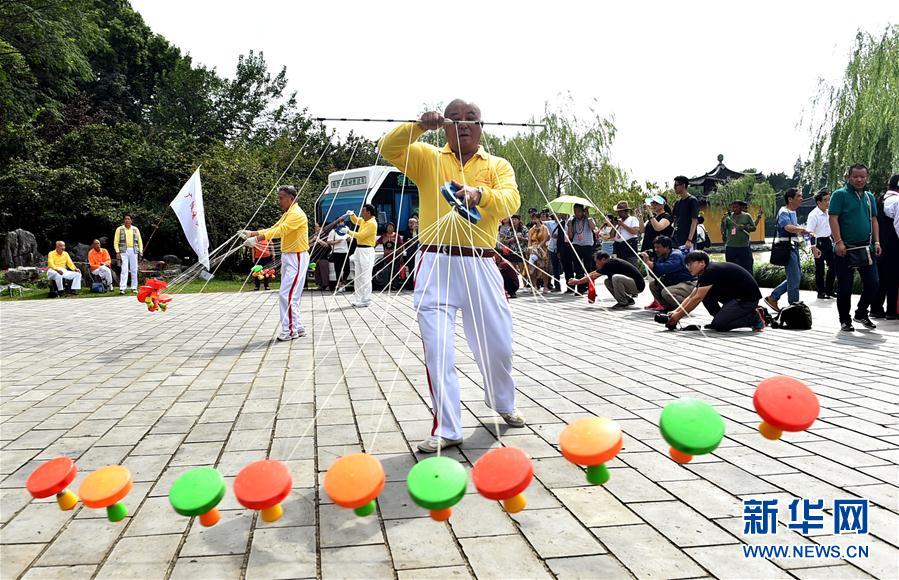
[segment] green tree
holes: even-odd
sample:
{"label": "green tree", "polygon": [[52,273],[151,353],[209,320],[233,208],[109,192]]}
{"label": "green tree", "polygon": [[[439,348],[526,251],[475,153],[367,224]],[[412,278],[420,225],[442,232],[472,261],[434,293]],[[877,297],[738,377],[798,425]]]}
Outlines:
{"label": "green tree", "polygon": [[856,41],[841,83],[834,86],[822,81],[818,93],[812,101],[811,119],[805,123],[810,127],[812,139],[810,159],[803,181],[814,183],[819,175],[826,174],[826,183],[831,189],[842,184],[846,168],[855,161],[869,165],[872,186],[878,190],[884,189],[888,177],[899,165],[899,37],[899,25],[890,25],[879,38],[861,31],[856,34]]}

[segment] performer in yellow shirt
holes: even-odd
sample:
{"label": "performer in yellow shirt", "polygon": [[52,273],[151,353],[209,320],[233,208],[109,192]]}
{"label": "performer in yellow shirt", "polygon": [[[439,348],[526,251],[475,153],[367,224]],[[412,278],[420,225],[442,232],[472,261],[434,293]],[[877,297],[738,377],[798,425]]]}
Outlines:
{"label": "performer in yellow shirt", "polygon": [[372,204],[365,204],[361,211],[361,217],[357,217],[351,210],[346,214],[354,224],[358,226],[358,231],[348,231],[347,235],[356,240],[356,249],[351,259],[355,269],[354,282],[354,296],[353,305],[358,308],[368,307],[371,303],[372,283],[372,272],[375,258],[374,249],[376,241],[377,223],[375,216],[376,210]]}
{"label": "performer in yellow shirt", "polygon": [[120,294],[124,294],[128,281],[130,272],[131,278],[131,291],[136,292],[138,285],[138,268],[143,249],[142,239],[139,229],[133,225],[133,219],[131,213],[125,213],[123,217],[123,225],[117,228],[113,237],[113,243],[114,249],[121,263],[120,280]]}
{"label": "performer in yellow shirt", "polygon": [[[456,98],[443,113],[429,112],[422,115],[419,122],[402,124],[383,137],[379,144],[381,155],[417,183],[420,199],[420,250],[414,298],[422,338],[434,416],[432,435],[417,446],[420,451],[430,453],[446,447],[460,444],[462,439],[460,393],[454,362],[455,315],[461,310],[465,335],[485,382],[485,403],[500,414],[506,423],[514,427],[524,426],[524,419],[515,407],[515,387],[512,375],[512,318],[505,296],[502,279],[493,259],[497,238],[497,224],[520,208],[520,197],[512,167],[506,160],[489,154],[479,145],[481,132],[479,107]],[[454,213],[455,209],[440,195],[439,188],[447,181],[455,182],[460,200],[468,207],[477,207],[482,216],[476,224]],[[427,131],[445,128],[447,145],[441,149],[416,140]]]}
{"label": "performer in yellow shirt", "polygon": [[256,247],[257,241],[281,238],[281,279],[279,292],[281,332],[278,337],[278,341],[286,341],[305,336],[305,330],[299,316],[299,306],[309,262],[308,223],[307,216],[295,201],[297,192],[294,186],[280,186],[278,190],[278,204],[284,213],[278,221],[270,228],[254,231],[244,230],[238,233],[246,238],[245,245],[252,248]]}
{"label": "performer in yellow shirt", "polygon": [[[70,293],[75,294],[80,289],[82,276],[80,271],[76,268],[68,253],[65,250],[65,243],[62,241],[57,241],[55,245],[55,250],[50,252],[47,259],[48,265],[47,276],[48,274],[48,280],[51,284],[51,298],[63,294],[64,289],[64,280],[72,280]],[[57,291],[53,294],[52,290],[54,283]]]}

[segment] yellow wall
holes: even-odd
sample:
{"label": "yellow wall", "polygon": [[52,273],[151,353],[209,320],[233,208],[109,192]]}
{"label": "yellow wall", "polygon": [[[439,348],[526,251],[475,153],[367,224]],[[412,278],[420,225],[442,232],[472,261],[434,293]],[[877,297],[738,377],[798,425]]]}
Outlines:
{"label": "yellow wall", "polygon": [[[715,244],[721,244],[723,241],[720,229],[720,222],[727,209],[722,207],[717,207],[707,206],[702,209],[702,214],[705,220],[704,224],[708,235],[711,242]],[[758,224],[756,231],[751,234],[750,242],[764,242],[765,234],[764,220]],[[758,211],[758,206],[750,206],[746,212],[754,218]]]}

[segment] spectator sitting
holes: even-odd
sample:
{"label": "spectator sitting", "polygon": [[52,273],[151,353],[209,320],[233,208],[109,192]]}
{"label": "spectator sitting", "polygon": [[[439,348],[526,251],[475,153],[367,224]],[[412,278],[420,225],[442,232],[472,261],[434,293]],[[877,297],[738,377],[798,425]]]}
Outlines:
{"label": "spectator sitting", "polygon": [[602,275],[607,275],[605,286],[616,300],[616,304],[611,308],[624,309],[635,304],[635,299],[645,288],[645,282],[642,275],[634,265],[624,260],[610,257],[606,252],[598,252],[594,257],[596,270],[579,279],[572,279],[568,281],[569,286],[586,285],[589,279],[594,281]]}
{"label": "spectator sitting", "polygon": [[111,290],[113,282],[112,272],[110,268],[111,264],[111,259],[107,250],[101,247],[100,241],[95,239],[92,243],[91,249],[88,253],[88,257],[91,273],[100,278],[107,290]]}
{"label": "spectator sitting", "polygon": [[[50,297],[56,297],[64,292],[64,280],[71,280],[71,289],[67,292],[74,295],[81,286],[81,273],[75,266],[69,255],[65,250],[65,243],[62,241],[56,241],[55,250],[50,252],[47,259],[48,265],[47,277],[51,285]],[[55,285],[56,289],[54,292],[52,284]]]}
{"label": "spectator sitting", "polygon": [[646,307],[648,309],[669,311],[676,308],[691,294],[695,287],[695,282],[693,276],[685,265],[683,253],[678,249],[673,248],[673,241],[667,236],[657,236],[653,242],[654,259],[646,252],[641,252],[640,256],[647,268],[658,277],[651,280],[649,286],[651,292],[659,308]]}
{"label": "spectator sitting", "polygon": [[503,282],[504,289],[508,298],[517,298],[517,292],[520,286],[518,274],[514,268],[510,265],[508,261],[503,258],[498,254],[494,254],[494,260],[500,272]]}
{"label": "spectator sitting", "polygon": [[673,330],[677,322],[702,303],[713,317],[712,322],[706,327],[719,331],[727,331],[747,326],[758,332],[764,328],[764,311],[759,305],[762,295],[758,285],[752,275],[739,265],[732,263],[710,263],[708,254],[701,251],[689,252],[686,258],[686,266],[692,275],[698,277],[697,286],[686,300],[672,312],[667,326]]}

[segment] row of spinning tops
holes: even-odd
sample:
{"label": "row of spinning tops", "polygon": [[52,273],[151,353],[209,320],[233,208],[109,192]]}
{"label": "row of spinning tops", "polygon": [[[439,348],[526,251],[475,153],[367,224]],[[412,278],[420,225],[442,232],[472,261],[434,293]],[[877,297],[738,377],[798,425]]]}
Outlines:
{"label": "row of spinning tops", "polygon": [[[109,521],[121,521],[128,513],[122,501],[132,488],[131,473],[123,466],[106,466],[88,475],[80,485],[78,497],[68,489],[78,472],[73,460],[60,456],[40,466],[29,477],[25,486],[34,498],[55,497],[61,509],[72,510],[80,497],[85,506],[96,509],[106,508]],[[725,425],[719,413],[708,403],[695,399],[680,399],[667,404],[662,411],[659,425],[662,436],[670,446],[670,457],[680,463],[688,462],[696,455],[708,454],[716,449],[724,437]],[[760,382],[753,397],[754,406],[762,420],[758,430],[768,439],[779,439],[783,431],[803,431],[818,418],[820,407],[816,395],[801,381],[786,376],[775,376]],[[475,462],[471,472],[472,480],[478,492],[487,499],[501,501],[506,512],[516,513],[526,507],[524,492],[533,479],[534,471],[530,457],[519,448],[504,447],[490,450]],[[586,478],[591,484],[605,484],[611,476],[605,464],[617,456],[623,445],[622,430],[612,419],[588,417],[572,422],[562,431],[559,442],[562,455],[574,464],[586,467]],[[324,489],[334,503],[364,517],[375,512],[377,498],[385,484],[385,473],[379,460],[365,452],[340,457],[328,470],[324,479]],[[446,455],[423,459],[411,469],[407,477],[408,493],[416,504],[429,511],[433,520],[444,521],[450,517],[452,507],[461,500],[467,489],[468,475],[462,464]],[[262,521],[273,522],[283,515],[281,503],[292,490],[292,478],[285,463],[267,458],[245,466],[234,480],[233,488],[236,499],[246,508],[259,511]],[[212,526],[221,519],[217,507],[226,492],[225,479],[213,467],[198,467],[185,472],[174,482],[169,492],[170,503],[178,514],[190,517],[198,516],[203,526]]]}

